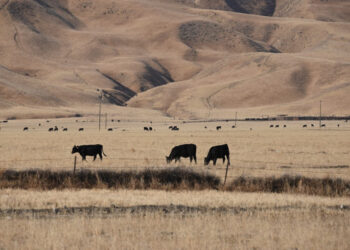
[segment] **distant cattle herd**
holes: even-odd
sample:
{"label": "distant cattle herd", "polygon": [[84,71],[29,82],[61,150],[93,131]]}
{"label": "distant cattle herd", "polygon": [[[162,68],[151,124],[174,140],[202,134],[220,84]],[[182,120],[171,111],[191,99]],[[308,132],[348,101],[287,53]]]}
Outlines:
{"label": "distant cattle herd", "polygon": [[[271,124],[267,127],[274,128],[281,128],[279,127],[287,128],[286,124]],[[311,128],[318,127],[318,126],[316,126],[312,123],[308,124],[302,124],[301,126],[302,128],[306,128],[311,127]],[[174,131],[178,131],[181,129],[176,125],[172,125],[167,128],[170,130]],[[49,127],[48,130],[49,132],[53,132],[61,130],[56,126],[52,127]],[[155,131],[155,129],[151,126],[144,126],[143,129],[145,131]],[[24,128],[23,126],[23,131],[28,131],[31,129],[36,129],[33,127],[25,126]],[[219,131],[223,129],[223,125],[216,125],[215,130]],[[68,127],[61,127],[62,132],[63,131],[68,131]],[[114,131],[116,128],[106,128],[107,131]],[[78,131],[85,131],[84,127],[80,127],[79,129],[78,127]],[[327,125],[323,123],[319,125],[323,128]],[[5,120],[4,121],[0,121],[0,122],[5,123],[9,123],[7,122],[9,121]],[[237,126],[232,124],[231,128],[236,128]],[[37,125],[42,128],[42,126],[41,122]],[[208,126],[204,126],[204,129],[208,129]],[[51,120],[46,120],[47,123],[51,122],[49,121]],[[335,125],[339,128],[340,124]],[[110,121],[114,122],[114,118]],[[252,127],[248,130],[252,131]],[[126,132],[126,129],[121,130]],[[120,119],[116,121],[120,122]],[[83,121],[81,122],[85,122],[87,121]],[[75,121],[78,122],[78,120]],[[348,120],[344,121],[347,122],[347,121]]]}

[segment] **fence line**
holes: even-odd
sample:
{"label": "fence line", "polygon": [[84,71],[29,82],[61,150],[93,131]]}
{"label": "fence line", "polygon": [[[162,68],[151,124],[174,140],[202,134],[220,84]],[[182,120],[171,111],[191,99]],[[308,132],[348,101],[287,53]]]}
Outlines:
{"label": "fence line", "polygon": [[[330,165],[321,165],[298,163],[287,162],[269,161],[250,160],[236,159],[231,159],[231,162],[234,161],[250,163],[256,163],[273,164],[288,165],[292,165],[296,167],[300,166],[309,167],[326,167]],[[68,157],[70,158],[54,158],[34,159],[18,159],[4,160],[0,160],[0,163],[17,162],[23,162],[44,161],[71,161],[75,158]],[[117,157],[119,158],[111,157],[107,157],[104,159],[108,160],[112,160],[137,161],[163,161],[166,159],[164,158],[151,158],[145,157],[147,158],[127,157]],[[343,165],[347,165],[345,164],[340,164]],[[258,169],[260,168],[255,168]]]}
{"label": "fence line", "polygon": [[[275,169],[267,168],[252,167],[244,166],[246,167],[232,166],[229,168],[231,171],[237,169],[250,170],[272,172],[287,172],[292,171],[304,173],[326,174],[326,172],[307,170],[301,170],[302,166],[308,168],[317,166],[313,164],[301,164],[291,163],[273,162],[269,162],[254,160],[232,159],[230,160],[233,161],[251,163],[260,163],[271,164],[292,165],[295,167],[287,168],[277,168]],[[74,158],[57,158],[35,159],[22,159],[4,160],[0,160],[0,163],[29,162],[44,161],[55,161],[60,162],[64,161],[66,162],[70,161],[73,163]],[[158,166],[113,166],[107,168],[109,169],[145,169],[164,169],[164,167],[169,165],[164,163],[164,165]],[[112,158],[108,157],[107,160],[132,161],[164,161],[164,158],[144,158],[128,157]],[[209,167],[201,166],[191,166],[183,166],[190,168],[197,170],[208,171],[226,170],[226,167],[217,167],[213,166]],[[84,166],[79,163],[78,169],[93,169],[100,170],[102,166],[90,167],[92,166]],[[56,170],[61,170],[65,169],[69,170],[73,168],[69,166],[65,167],[59,167],[53,168]],[[332,173],[333,175],[350,176],[349,174],[343,173]],[[11,167],[10,169],[16,170],[19,169],[23,169],[23,167]],[[4,170],[9,169],[0,166],[0,170]],[[335,168],[333,169],[339,170],[339,168]],[[228,175],[228,177],[232,177],[232,175]],[[174,167],[174,164],[169,166]],[[92,163],[91,161],[88,163]]]}

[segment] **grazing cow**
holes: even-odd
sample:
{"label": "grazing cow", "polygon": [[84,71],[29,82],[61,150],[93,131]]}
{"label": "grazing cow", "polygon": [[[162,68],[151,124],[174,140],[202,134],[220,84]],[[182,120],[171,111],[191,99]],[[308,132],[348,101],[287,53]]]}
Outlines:
{"label": "grazing cow", "polygon": [[337,127],[340,127],[340,124],[337,124]]}
{"label": "grazing cow", "polygon": [[84,131],[84,128],[79,128],[78,132],[79,131]]}
{"label": "grazing cow", "polygon": [[321,127],[326,127],[326,124],[322,124]]}
{"label": "grazing cow", "polygon": [[208,165],[211,160],[212,160],[214,165],[216,165],[216,162],[218,158],[222,158],[223,160],[223,164],[225,161],[225,157],[227,158],[228,162],[227,164],[230,165],[230,159],[229,154],[230,156],[228,145],[226,144],[222,144],[224,145],[220,145],[211,147],[207,155],[208,156],[204,158],[204,165]]}
{"label": "grazing cow", "polygon": [[233,124],[232,128],[236,128],[235,124],[234,126]]}
{"label": "grazing cow", "polygon": [[74,145],[72,149],[72,154],[76,153],[77,152],[82,156],[82,160],[86,160],[86,156],[94,156],[94,162],[95,160],[97,155],[99,155],[101,160],[102,160],[102,153],[104,156],[108,156],[103,152],[103,147],[101,144],[97,144],[95,145],[82,145],[78,146]]}
{"label": "grazing cow", "polygon": [[275,125],[275,128],[279,128],[279,125]]}
{"label": "grazing cow", "polygon": [[311,124],[311,127],[314,127],[314,124]]}
{"label": "grazing cow", "polygon": [[175,126],[171,129],[174,131],[178,131],[180,129],[176,126]]}
{"label": "grazing cow", "polygon": [[68,129],[67,128],[63,128],[63,131],[68,131]]}
{"label": "grazing cow", "polygon": [[151,127],[148,128],[150,132],[151,131],[154,129]]}
{"label": "grazing cow", "polygon": [[24,127],[23,130],[24,131],[28,131],[28,127]]}
{"label": "grazing cow", "polygon": [[49,132],[53,131],[53,128],[49,128],[48,130]]}
{"label": "grazing cow", "polygon": [[301,127],[306,128],[307,128],[307,124],[305,124]]}
{"label": "grazing cow", "polygon": [[108,128],[108,131],[113,131],[113,128]]}
{"label": "grazing cow", "polygon": [[169,156],[166,156],[166,160],[168,164],[169,163],[174,159],[175,159],[175,163],[178,161],[180,161],[180,157],[182,157],[186,158],[190,157],[190,161],[191,163],[194,158],[195,163],[197,163],[196,152],[196,145],[194,144],[182,144],[184,145],[180,145],[173,147]]}
{"label": "grazing cow", "polygon": [[56,125],[54,128],[54,131],[58,131],[58,127]]}
{"label": "grazing cow", "polygon": [[217,126],[216,129],[217,130],[221,130],[222,127],[221,126]]}
{"label": "grazing cow", "polygon": [[172,129],[173,129],[173,126],[170,126],[167,128]]}
{"label": "grazing cow", "polygon": [[275,126],[272,124],[271,123],[270,128],[273,128]]}
{"label": "grazing cow", "polygon": [[144,131],[149,131],[148,127],[144,127]]}
{"label": "grazing cow", "polygon": [[288,126],[284,125],[282,126],[285,128]]}

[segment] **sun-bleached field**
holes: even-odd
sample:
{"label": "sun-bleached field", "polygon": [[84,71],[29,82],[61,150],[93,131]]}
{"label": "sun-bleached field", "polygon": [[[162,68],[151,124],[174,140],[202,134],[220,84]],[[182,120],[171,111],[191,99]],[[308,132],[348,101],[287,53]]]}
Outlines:
{"label": "sun-bleached field", "polygon": [[19,218],[9,220],[1,219],[0,230],[1,234],[0,245],[6,249],[24,248],[29,249],[62,249],[66,248],[73,249],[316,249],[349,249],[349,213],[338,212],[314,209],[315,210],[277,211],[262,211],[258,212],[250,211],[229,214],[205,213],[180,214],[174,213],[167,214],[163,212],[145,213],[137,214],[129,212],[121,216],[111,216],[65,217],[27,220]]}
{"label": "sun-bleached field", "polygon": [[[227,143],[230,149],[231,157],[231,165],[229,171],[229,177],[246,176],[278,176],[286,174],[316,177],[337,177],[345,179],[350,178],[350,143],[349,138],[350,124],[343,121],[326,121],[326,128],[319,129],[317,122],[305,122],[301,121],[289,122],[284,121],[264,122],[237,122],[237,128],[232,128],[234,121],[225,122],[200,122],[192,123],[180,121],[167,121],[161,122],[122,120],[108,121],[107,128],[113,128],[113,131],[107,131],[103,120],[100,133],[96,119],[79,118],[75,119],[39,120],[30,120],[10,121],[6,124],[2,124],[0,153],[1,157],[0,162],[2,169],[22,169],[35,168],[57,170],[66,170],[73,169],[74,157],[71,153],[73,145],[90,144],[103,144],[106,156],[101,162],[99,158],[94,162],[91,157],[87,157],[87,162],[82,162],[81,157],[77,154],[77,169],[104,169],[117,170],[155,168],[163,168],[169,166],[184,166],[201,171],[208,171],[221,177],[224,175],[225,166],[220,159],[215,167],[210,164],[209,168],[203,165],[203,160],[211,146]],[[172,147],[183,143],[195,143],[197,147],[197,164],[190,164],[189,159],[182,159],[180,163],[166,165],[165,156],[169,154]],[[179,127],[180,131],[172,131],[167,128],[173,124]],[[56,132],[47,132],[48,128],[56,126],[60,129]],[[279,128],[269,128],[271,124],[280,124]],[[153,131],[144,131],[144,127],[151,127]],[[66,132],[61,131],[63,127],[69,128]],[[308,128],[302,128],[302,124],[308,124]],[[215,130],[218,125],[222,127],[219,131]],[[23,131],[24,126],[28,126],[28,131]],[[84,127],[84,131],[78,131],[79,127]]]}
{"label": "sun-bleached field", "polygon": [[[208,191],[104,190],[55,190],[47,191],[2,189],[0,193],[0,248],[10,249],[14,248],[77,249],[223,249],[349,249],[350,202],[347,197],[323,197],[302,195]],[[73,169],[74,156],[71,152],[73,145],[102,143],[107,157],[93,162],[90,156],[85,163],[77,155],[77,170],[85,169],[134,170],[149,168],[164,168],[172,166],[183,166],[202,172],[207,172],[224,178],[225,165],[219,160],[216,166],[203,166],[203,159],[212,145],[228,143],[231,154],[231,165],[229,169],[229,181],[238,176],[255,176],[262,177],[288,175],[350,179],[349,165],[350,157],[349,124],[343,121],[326,122],[326,128],[319,129],[316,122],[281,122],[237,122],[237,128],[232,128],[235,122],[194,122],[171,120],[152,120],[109,119],[106,128],[103,120],[99,132],[96,117],[87,118],[36,120],[13,120],[1,124],[0,168],[22,170],[33,168],[48,169],[56,171]],[[184,159],[178,164],[166,164],[165,158],[173,146],[184,143],[196,143],[198,164],[190,164],[188,159]],[[178,125],[180,131],[170,131],[168,126]],[[60,129],[56,132],[48,132],[48,128],[56,126]],[[71,208],[81,212],[65,213]],[[152,131],[144,131],[144,127],[153,127]],[[270,128],[271,124],[281,126]],[[215,126],[222,126],[218,132]],[[23,131],[23,127],[28,127],[28,131]],[[69,128],[65,133],[61,128]],[[85,130],[79,132],[81,126]],[[105,129],[113,128],[112,132]],[[308,127],[302,128],[305,123]]]}

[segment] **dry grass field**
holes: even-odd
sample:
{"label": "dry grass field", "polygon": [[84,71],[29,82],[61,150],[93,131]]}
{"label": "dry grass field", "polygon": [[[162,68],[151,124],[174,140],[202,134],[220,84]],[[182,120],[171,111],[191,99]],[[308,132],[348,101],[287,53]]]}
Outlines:
{"label": "dry grass field", "polygon": [[[191,192],[141,191],[122,190],[118,191],[91,190],[71,191],[49,191],[41,192],[17,190],[0,190],[1,209],[14,209],[18,211],[29,208],[28,212],[2,214],[0,218],[0,246],[4,249],[60,249],[64,248],[77,249],[217,249],[349,249],[349,199],[341,198],[313,197],[300,195],[231,193],[211,191]],[[52,213],[56,207],[85,207],[90,208],[87,212],[67,213]],[[111,213],[98,211],[98,207],[117,207],[125,208]],[[40,209],[50,209],[43,213],[35,213]]]}
{"label": "dry grass field", "polygon": [[[216,167],[211,164],[206,168],[203,160],[211,146],[227,143],[230,149],[231,157],[231,165],[229,171],[230,178],[241,176],[280,176],[285,174],[315,177],[336,177],[346,179],[350,179],[350,143],[348,136],[350,129],[350,124],[343,121],[329,121],[326,128],[318,129],[316,122],[238,122],[237,128],[232,128],[233,122],[219,122],[185,123],[178,121],[165,121],[145,122],[128,120],[114,121],[107,124],[114,131],[106,131],[103,124],[99,133],[97,119],[77,118],[79,122],[74,119],[54,119],[48,123],[44,120],[26,120],[10,121],[2,126],[1,133],[0,160],[2,169],[24,169],[33,168],[57,170],[66,170],[73,169],[74,157],[71,153],[73,145],[90,144],[103,144],[106,156],[101,162],[98,158],[94,163],[92,157],[88,157],[86,162],[82,162],[80,155],[77,155],[77,169],[96,169],[119,170],[153,168],[165,168],[169,166],[184,166],[200,171],[208,172],[223,178],[226,165],[219,160]],[[169,154],[172,147],[183,143],[196,143],[198,164],[190,164],[188,159],[182,159],[180,163],[166,165],[165,156]],[[48,127],[59,126],[59,132],[48,132]],[[178,125],[180,131],[171,131],[167,128],[171,125]],[[153,126],[153,132],[144,131],[143,126]],[[280,124],[280,128],[269,128],[269,124]],[[216,131],[217,124],[222,126],[221,131]],[[30,131],[23,131],[23,126],[28,126]],[[61,127],[67,127],[69,131],[63,132]],[[85,127],[84,131],[79,132],[78,127]],[[302,124],[309,124],[308,128],[302,128]],[[311,123],[315,124],[314,128],[310,128]],[[286,128],[281,127],[286,124]],[[39,128],[38,123],[42,124]]]}
{"label": "dry grass field", "polygon": [[349,249],[350,245],[348,238],[350,233],[349,228],[349,212],[337,212],[317,209],[307,210],[291,210],[285,211],[246,211],[238,213],[165,213],[160,211],[137,214],[129,212],[122,215],[113,216],[103,215],[73,217],[65,216],[54,218],[28,219],[24,218],[6,219],[1,219],[0,230],[0,246],[4,249],[136,249],[316,249]]}
{"label": "dry grass field", "polygon": [[[0,194],[0,249],[60,249],[64,248],[83,249],[274,249],[349,249],[349,197],[325,197],[304,195],[232,192],[205,190],[201,191],[111,190],[98,189],[86,190],[54,190],[48,191],[1,189]],[[94,163],[91,157],[84,163],[78,155],[77,170],[126,170],[161,169],[178,166],[216,175],[223,179],[225,166],[220,160],[216,166],[205,167],[202,162],[210,146],[225,143],[229,144],[231,155],[231,165],[229,169],[229,181],[237,177],[264,177],[288,175],[350,179],[349,125],[343,121],[326,122],[327,128],[310,127],[311,122],[237,122],[237,128],[232,128],[233,122],[212,122],[192,123],[175,120],[140,120],[127,119],[108,121],[107,127],[112,127],[114,131],[106,131],[103,123],[101,133],[95,117],[67,119],[33,120],[14,120],[2,125],[0,153],[2,169],[26,170],[31,168],[48,169],[53,171],[72,170],[74,157],[71,153],[72,145],[102,143],[107,156],[101,162],[98,158]],[[184,159],[178,164],[167,165],[165,159],[172,147],[184,143],[196,143],[198,164],[189,164],[189,159]],[[270,124],[287,124],[286,128],[269,128]],[[60,128],[58,132],[47,132],[48,128],[56,125]],[[181,130],[172,132],[167,128],[171,125],[177,125]],[[152,132],[142,130],[144,126],[153,126]],[[216,131],[217,124],[222,126],[221,131]],[[68,132],[62,132],[62,127],[68,127]],[[84,132],[78,132],[79,127],[85,127]],[[28,126],[29,131],[23,131],[23,126]],[[302,124],[309,124],[308,128],[302,128]]]}

